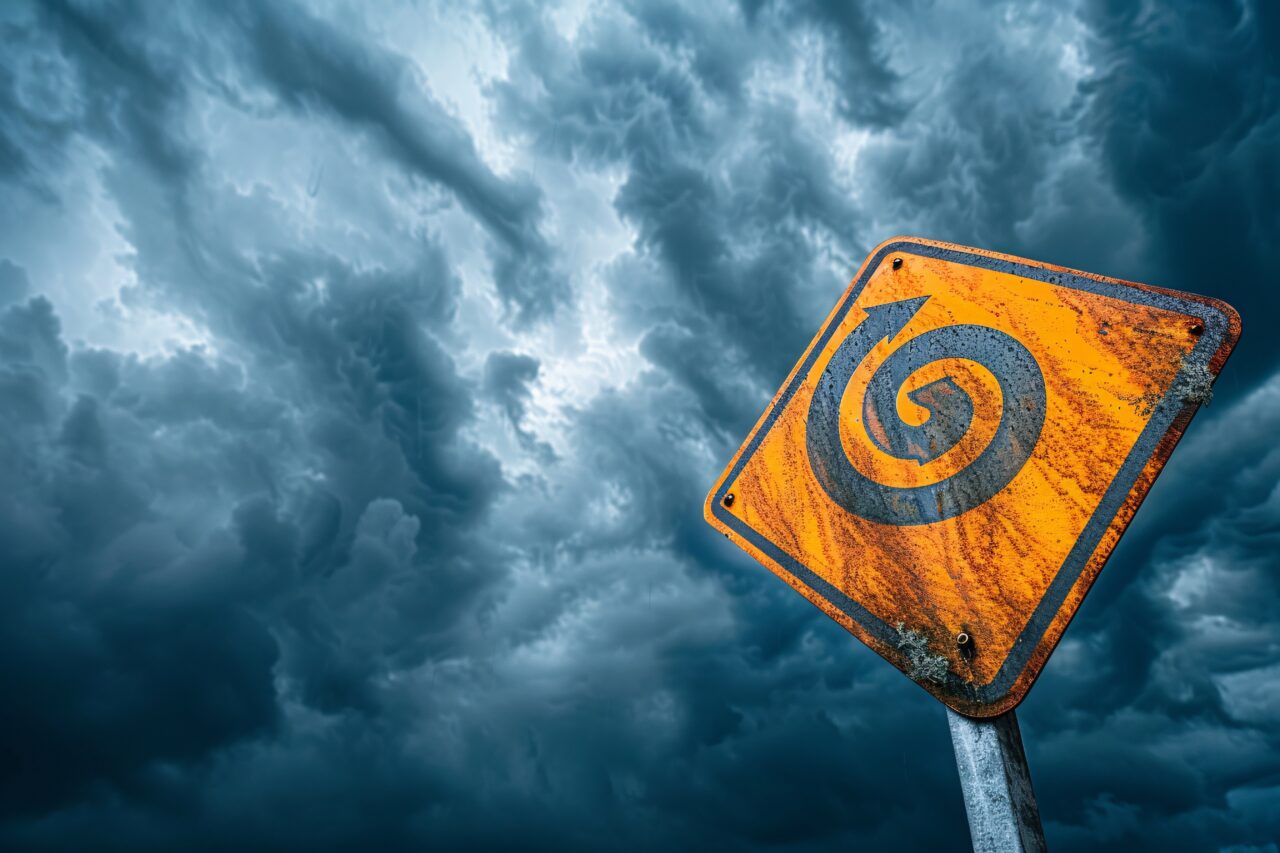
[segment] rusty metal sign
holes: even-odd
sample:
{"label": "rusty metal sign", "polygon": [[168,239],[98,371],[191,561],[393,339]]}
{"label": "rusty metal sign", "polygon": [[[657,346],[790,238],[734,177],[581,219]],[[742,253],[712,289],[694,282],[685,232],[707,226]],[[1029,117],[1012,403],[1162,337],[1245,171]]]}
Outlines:
{"label": "rusty metal sign", "polygon": [[896,238],[873,252],[712,490],[704,511],[709,522],[949,707],[970,716],[991,717],[1013,708],[1029,689],[1234,346],[1241,328],[1234,309],[1218,300],[1110,279],[998,253],[913,238]]}

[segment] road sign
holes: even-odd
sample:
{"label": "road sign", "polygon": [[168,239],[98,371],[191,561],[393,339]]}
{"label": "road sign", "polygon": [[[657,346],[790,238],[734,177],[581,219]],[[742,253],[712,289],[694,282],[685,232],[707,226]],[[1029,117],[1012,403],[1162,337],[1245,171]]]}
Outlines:
{"label": "road sign", "polygon": [[1029,260],[921,239],[896,238],[875,249],[710,493],[705,512],[708,521],[948,706],[969,716],[991,717],[1015,707],[1032,684],[1216,376],[1240,333],[1239,315],[1221,301],[1087,274]]}

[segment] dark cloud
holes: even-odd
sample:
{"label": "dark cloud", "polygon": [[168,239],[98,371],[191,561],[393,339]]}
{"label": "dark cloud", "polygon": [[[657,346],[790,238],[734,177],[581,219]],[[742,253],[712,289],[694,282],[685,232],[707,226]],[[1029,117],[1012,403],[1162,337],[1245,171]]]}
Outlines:
{"label": "dark cloud", "polygon": [[493,279],[499,293],[523,321],[543,317],[566,299],[565,280],[552,269],[552,252],[539,231],[541,205],[538,187],[527,181],[504,180],[492,172],[479,157],[470,136],[449,113],[427,95],[408,63],[308,14],[305,9],[277,4],[247,4],[236,10],[238,27],[229,37],[243,47],[262,82],[285,103],[295,107],[326,112],[373,134],[410,172],[444,185],[497,239],[493,257]]}
{"label": "dark cloud", "polygon": [[[9,691],[3,710],[3,801],[6,814],[50,808],[101,780],[123,780],[157,760],[193,760],[222,744],[272,728],[277,715],[271,672],[278,650],[267,628],[233,596],[209,595],[155,569],[166,562],[181,576],[184,550],[150,515],[143,484],[121,462],[97,401],[84,395],[70,402],[61,393],[68,379],[67,354],[51,304],[37,296],[25,304],[10,306],[0,318],[0,349],[3,353],[4,434],[0,460],[9,488],[0,509],[0,534],[6,559],[1,669]],[[216,563],[237,558],[234,551],[209,545],[203,558]]]}
{"label": "dark cloud", "polygon": [[21,267],[5,259],[0,259],[0,306],[20,301],[28,294],[30,287],[26,271]]}
{"label": "dark cloud", "polygon": [[538,378],[541,366],[537,359],[527,355],[505,351],[496,351],[489,354],[485,361],[483,387],[487,395],[501,407],[522,446],[527,450],[535,452],[543,462],[554,459],[554,452],[548,443],[538,441],[525,422],[532,395],[532,386]]}
{"label": "dark cloud", "polygon": [[904,118],[910,108],[897,90],[899,76],[888,63],[886,56],[895,47],[901,49],[903,45],[883,45],[876,9],[865,5],[813,0],[797,4],[799,16],[824,37],[822,58],[825,71],[833,90],[833,105],[839,114],[855,124],[876,127],[892,127]]}
{"label": "dark cloud", "polygon": [[[585,15],[540,6],[366,11],[275,3],[180,7],[61,2],[4,9],[0,79],[0,637],[0,846],[23,848],[309,847],[943,849],[963,847],[965,822],[941,708],[702,523],[704,494],[870,246],[892,233],[917,232],[1228,298],[1256,325],[1273,309],[1277,18],[1263,3],[1168,7],[797,3],[610,4]],[[1218,398],[1194,426],[1019,716],[1054,849],[1264,849],[1273,842],[1280,749],[1277,562],[1280,384],[1265,334],[1229,366]]]}

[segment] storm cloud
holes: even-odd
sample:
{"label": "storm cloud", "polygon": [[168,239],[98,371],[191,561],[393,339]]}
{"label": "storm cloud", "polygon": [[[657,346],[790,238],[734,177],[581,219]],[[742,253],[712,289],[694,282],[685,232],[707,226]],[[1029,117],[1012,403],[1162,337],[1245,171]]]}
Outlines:
{"label": "storm cloud", "polygon": [[509,4],[158,4],[56,1],[0,8],[0,682],[0,846],[17,849],[434,846],[449,848],[965,849],[967,830],[942,707],[703,524],[700,502],[872,245],[908,232],[1219,297],[1239,308],[1247,330],[1210,407],[1200,414],[1019,714],[1051,846],[1057,849],[1274,850],[1280,829],[1280,357],[1266,327],[1280,308],[1280,15],[1268,2],[856,4],[818,2]]}

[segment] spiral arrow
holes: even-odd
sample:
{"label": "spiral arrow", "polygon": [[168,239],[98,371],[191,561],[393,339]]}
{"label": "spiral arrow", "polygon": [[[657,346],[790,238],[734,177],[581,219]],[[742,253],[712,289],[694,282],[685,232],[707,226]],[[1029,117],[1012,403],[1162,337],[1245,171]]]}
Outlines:
{"label": "spiral arrow", "polygon": [[852,375],[876,344],[901,332],[929,297],[923,296],[863,309],[867,316],[841,343],[821,376],[808,410],[806,443],[810,464],[825,492],[848,512],[875,522],[896,525],[918,525],[949,519],[982,504],[1006,487],[1032,454],[1044,423],[1046,399],[1043,373],[1029,350],[1010,335],[993,328],[965,323],[933,329],[914,337],[886,358],[867,383],[863,402],[864,424],[878,423],[882,430],[867,435],[881,450],[898,459],[914,459],[919,465],[937,458],[958,443],[972,426],[974,406],[968,394],[947,376],[908,393],[908,398],[930,411],[923,425],[907,425],[896,413],[897,392],[914,372],[934,361],[953,358],[979,362],[997,379],[1003,396],[1000,423],[987,446],[970,465],[945,480],[924,486],[896,487],[877,483],[856,470],[844,452],[840,437],[839,404]]}

